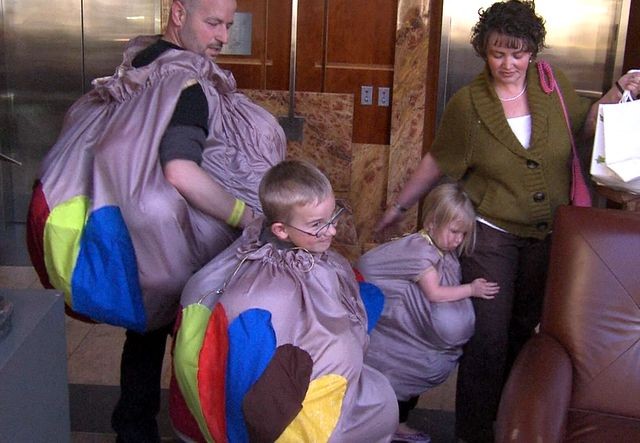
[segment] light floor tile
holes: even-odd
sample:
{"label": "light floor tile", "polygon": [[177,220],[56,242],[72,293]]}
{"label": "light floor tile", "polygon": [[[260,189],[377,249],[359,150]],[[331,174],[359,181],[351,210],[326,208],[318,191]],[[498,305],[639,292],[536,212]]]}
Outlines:
{"label": "light floor tile", "polygon": [[121,352],[125,337],[124,329],[102,324],[92,326],[81,342],[77,345],[68,360],[68,371],[69,383],[107,385],[119,385],[119,369]]}
{"label": "light floor tile", "polygon": [[167,345],[163,362],[163,366],[161,384],[162,389],[168,389],[169,387],[172,372],[171,367],[171,354],[172,340],[170,337],[167,342]]}
{"label": "light floor tile", "polygon": [[448,411],[455,411],[455,398],[457,375],[457,368],[448,378],[445,382],[421,395],[417,406],[418,408]]}
{"label": "light floor tile", "polygon": [[0,288],[17,289],[40,288],[42,287],[40,283],[37,275],[33,267],[27,266],[0,266]]}
{"label": "light floor tile", "polygon": [[79,347],[90,332],[94,324],[84,322],[65,315],[65,324],[67,347],[67,358],[69,358]]}
{"label": "light floor tile", "polygon": [[[68,357],[68,371],[69,383],[107,385],[119,385],[121,355],[125,337],[125,329],[103,324],[90,325],[76,320],[70,320],[67,325],[72,325],[67,329]],[[161,383],[163,388],[168,388],[171,375],[170,358],[171,340],[168,340],[164,359]]]}

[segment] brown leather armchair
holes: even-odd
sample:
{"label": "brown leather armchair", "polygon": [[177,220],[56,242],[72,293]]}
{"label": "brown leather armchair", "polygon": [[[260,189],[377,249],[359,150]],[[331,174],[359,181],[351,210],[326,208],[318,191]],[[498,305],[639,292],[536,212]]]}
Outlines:
{"label": "brown leather armchair", "polygon": [[503,391],[496,426],[496,442],[640,442],[640,214],[610,209],[563,207],[558,210],[553,232],[550,265],[540,332],[527,343],[516,361]]}

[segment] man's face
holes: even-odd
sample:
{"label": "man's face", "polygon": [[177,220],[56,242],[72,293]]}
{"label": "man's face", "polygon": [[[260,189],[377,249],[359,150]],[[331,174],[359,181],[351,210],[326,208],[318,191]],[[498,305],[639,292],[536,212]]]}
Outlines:
{"label": "man's face", "polygon": [[232,24],[237,5],[235,0],[189,0],[184,3],[184,14],[181,18],[181,26],[178,32],[180,39],[180,44],[183,48],[214,60],[227,42],[229,29]]}

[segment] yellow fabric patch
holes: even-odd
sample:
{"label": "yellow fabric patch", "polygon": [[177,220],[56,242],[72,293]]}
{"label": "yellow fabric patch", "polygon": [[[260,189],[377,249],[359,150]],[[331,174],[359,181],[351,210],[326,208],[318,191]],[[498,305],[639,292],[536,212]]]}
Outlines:
{"label": "yellow fabric patch", "polygon": [[182,317],[179,329],[176,335],[173,359],[173,368],[179,388],[190,411],[197,422],[201,432],[208,442],[213,441],[204,417],[199,397],[197,374],[199,369],[198,364],[199,354],[203,344],[208,322],[212,311],[202,304],[191,304],[182,310]]}
{"label": "yellow fabric patch", "polygon": [[309,442],[325,442],[329,440],[338,422],[347,386],[347,381],[344,377],[333,374],[328,374],[310,382],[308,390],[302,405],[302,409],[296,417],[276,441],[280,443]]}
{"label": "yellow fabric patch", "polygon": [[72,307],[71,281],[73,272],[79,252],[80,242],[87,218],[90,201],[87,196],[76,196],[56,206],[51,212],[45,225],[43,243],[45,264],[50,281],[55,288],[64,291],[66,304]]}

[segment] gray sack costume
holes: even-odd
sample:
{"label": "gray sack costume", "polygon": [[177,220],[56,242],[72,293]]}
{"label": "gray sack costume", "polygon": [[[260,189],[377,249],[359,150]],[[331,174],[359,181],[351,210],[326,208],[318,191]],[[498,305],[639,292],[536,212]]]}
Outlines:
{"label": "gray sack costume", "polygon": [[445,381],[455,366],[462,353],[462,347],[473,334],[475,318],[472,304],[469,298],[453,302],[429,302],[417,283],[427,269],[432,267],[439,273],[441,285],[451,286],[460,284],[461,274],[459,262],[453,252],[442,253],[433,245],[427,235],[422,231],[381,245],[367,252],[361,257],[356,266],[367,282],[373,283],[381,289],[385,297],[385,304],[381,317],[371,334],[370,344],[364,361],[383,373],[390,381],[396,393],[398,400],[405,401]]}
{"label": "gray sack costume", "polygon": [[380,373],[363,362],[368,339],[367,318],[353,270],[345,258],[331,250],[321,253],[311,253],[262,233],[260,224],[252,224],[235,243],[195,274],[185,287],[181,301],[183,308],[179,317],[174,350],[174,382],[170,410],[173,423],[178,432],[194,441],[369,442],[387,442],[397,427],[398,413],[396,399],[388,380]]}
{"label": "gray sack costume", "polygon": [[141,332],[158,328],[172,321],[177,311],[180,292],[190,276],[237,237],[238,231],[190,206],[165,178],[158,157],[158,147],[182,90],[195,81],[200,83],[209,104],[209,132],[203,152],[202,168],[227,191],[257,210],[261,210],[257,195],[259,182],[266,171],[285,157],[286,142],[283,131],[273,116],[238,92],[232,75],[207,58],[188,51],[169,49],[149,65],[135,69],[130,66],[134,56],[159,37],[139,37],[127,45],[122,64],[113,76],[95,80],[93,90],[79,99],[68,112],[59,138],[42,163],[39,182],[34,189],[29,216],[29,247],[33,263],[45,287],[55,287],[65,292],[67,306],[77,313],[98,321],[126,327]]}

